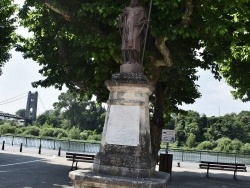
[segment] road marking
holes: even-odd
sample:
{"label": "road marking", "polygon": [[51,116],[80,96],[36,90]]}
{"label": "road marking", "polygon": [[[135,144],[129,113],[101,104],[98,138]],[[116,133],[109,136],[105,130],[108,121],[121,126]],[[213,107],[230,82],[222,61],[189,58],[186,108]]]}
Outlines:
{"label": "road marking", "polygon": [[55,158],[55,155],[54,155],[50,158],[42,159],[30,161],[17,163],[8,164],[4,165],[0,165],[0,167],[12,166],[24,164],[36,162],[49,160],[50,159]]}

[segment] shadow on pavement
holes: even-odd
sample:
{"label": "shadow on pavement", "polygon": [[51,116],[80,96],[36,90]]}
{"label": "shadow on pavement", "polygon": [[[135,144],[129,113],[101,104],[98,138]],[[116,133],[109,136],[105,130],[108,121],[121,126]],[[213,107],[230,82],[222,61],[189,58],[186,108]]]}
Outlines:
{"label": "shadow on pavement", "polygon": [[209,174],[210,178],[206,178],[206,172],[198,172],[182,171],[174,172],[176,171],[172,172],[172,178],[169,184],[171,188],[223,188],[238,188],[236,187],[243,188],[250,188],[250,177],[248,176],[244,176],[243,173],[237,176],[238,180],[234,180],[233,177],[233,172],[226,174],[222,172],[223,173],[214,173],[214,171],[210,173]]}
{"label": "shadow on pavement", "polygon": [[0,187],[3,188],[52,188],[56,187],[59,188],[67,188],[72,187],[72,182],[68,177],[70,166],[66,164],[60,164],[60,160],[63,161],[62,158],[57,157],[53,156],[43,156],[39,157],[33,156],[28,156],[20,154],[14,153],[16,154],[4,153],[0,152]]}

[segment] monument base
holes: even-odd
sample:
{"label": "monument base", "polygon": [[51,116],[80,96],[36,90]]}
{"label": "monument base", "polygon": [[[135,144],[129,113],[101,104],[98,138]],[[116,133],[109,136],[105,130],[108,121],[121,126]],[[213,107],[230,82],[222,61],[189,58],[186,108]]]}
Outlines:
{"label": "monument base", "polygon": [[148,178],[133,178],[127,177],[115,176],[100,174],[95,173],[88,169],[89,170],[81,170],[71,171],[68,176],[72,179],[74,186],[74,188],[153,188],[167,188],[167,185],[170,179],[170,175],[164,172],[155,172],[155,176]]}
{"label": "monument base", "polygon": [[138,63],[130,63],[132,64],[128,63],[124,63],[126,64],[122,64],[120,67],[120,73],[143,73],[143,69],[144,70],[143,66]]}

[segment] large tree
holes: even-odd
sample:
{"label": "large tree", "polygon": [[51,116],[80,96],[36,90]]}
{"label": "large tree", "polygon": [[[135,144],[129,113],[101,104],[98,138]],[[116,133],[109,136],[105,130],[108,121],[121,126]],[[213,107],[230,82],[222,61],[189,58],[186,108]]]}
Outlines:
{"label": "large tree", "polygon": [[[145,73],[155,87],[155,91],[151,98],[153,113],[151,124],[154,153],[158,152],[161,135],[161,130],[164,125],[164,114],[179,110],[177,106],[183,103],[193,103],[200,95],[195,84],[197,68],[210,69],[218,79],[220,70],[230,83],[241,78],[239,74],[243,72],[242,77],[246,78],[250,74],[247,68],[241,68],[243,63],[245,67],[250,67],[248,54],[249,44],[249,13],[250,3],[246,0],[229,0],[225,1],[213,0],[167,0],[153,0],[151,19],[144,62]],[[91,1],[87,0],[27,0],[20,12],[21,24],[34,33],[33,39],[21,39],[17,49],[24,53],[24,57],[31,58],[44,67],[39,71],[46,79],[34,82],[33,85],[47,87],[53,85],[59,89],[64,83],[71,90],[90,95],[94,93],[99,101],[106,101],[108,92],[104,85],[104,81],[111,78],[112,74],[119,71],[119,66],[121,62],[121,38],[119,30],[118,16],[130,1],[98,0]],[[250,83],[245,81],[246,85],[240,83],[236,87],[236,93],[242,93],[249,98],[248,90]],[[149,0],[145,0],[145,5],[149,8]],[[233,69],[236,77],[230,77]],[[242,58],[243,53],[247,54]]]}
{"label": "large tree", "polygon": [[2,72],[1,68],[4,64],[6,62],[9,60],[10,56],[9,52],[14,42],[14,32],[15,28],[14,26],[15,20],[14,15],[16,8],[17,7],[13,4],[13,0],[1,0],[0,3],[0,74],[1,76]]}
{"label": "large tree", "polygon": [[99,104],[93,101],[87,100],[89,99],[85,96],[84,95],[79,103],[79,94],[77,95],[69,92],[68,90],[66,93],[62,93],[58,98],[59,101],[53,104],[54,108],[62,113],[62,117],[70,122],[70,126],[72,127],[74,126],[79,127],[81,131],[88,130],[95,130],[99,133],[103,131],[102,130],[104,124],[105,114],[106,110]]}

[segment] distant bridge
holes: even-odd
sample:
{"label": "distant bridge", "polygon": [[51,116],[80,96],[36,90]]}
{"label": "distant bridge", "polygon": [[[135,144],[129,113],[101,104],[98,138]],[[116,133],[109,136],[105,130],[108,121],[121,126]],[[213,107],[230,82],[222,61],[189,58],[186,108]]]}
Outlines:
{"label": "distant bridge", "polygon": [[15,115],[14,115],[7,113],[0,112],[0,119],[23,119],[25,118]]}
{"label": "distant bridge", "polygon": [[[36,119],[37,111],[38,93],[39,92],[32,93],[30,90],[28,93],[27,103],[25,111],[25,118],[15,115],[7,113],[0,111],[0,119],[5,120],[16,120],[19,122],[25,121],[27,123],[31,123]],[[16,101],[22,98],[27,97],[27,93],[24,93],[6,100],[0,101],[0,105],[3,105],[11,103]]]}

